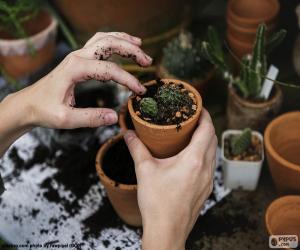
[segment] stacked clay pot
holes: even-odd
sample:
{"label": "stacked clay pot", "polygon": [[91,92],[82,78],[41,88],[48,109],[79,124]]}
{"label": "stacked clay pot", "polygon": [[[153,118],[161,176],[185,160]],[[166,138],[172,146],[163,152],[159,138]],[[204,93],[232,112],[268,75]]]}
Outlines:
{"label": "stacked clay pot", "polygon": [[278,0],[230,0],[228,4],[227,11],[227,37],[228,43],[230,47],[233,52],[237,57],[242,58],[246,54],[251,53],[255,39],[256,31],[260,23],[265,23],[267,27],[267,34],[269,34],[276,28],[278,14],[280,9],[280,5]]}

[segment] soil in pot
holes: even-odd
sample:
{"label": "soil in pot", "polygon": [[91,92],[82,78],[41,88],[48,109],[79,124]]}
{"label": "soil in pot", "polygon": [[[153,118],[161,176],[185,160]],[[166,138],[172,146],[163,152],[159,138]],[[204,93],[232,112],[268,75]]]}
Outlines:
{"label": "soil in pot", "polygon": [[103,159],[103,170],[106,175],[110,178],[115,181],[115,186],[117,186],[121,183],[131,185],[136,185],[137,181],[135,173],[134,163],[124,140],[120,140],[114,144],[114,146],[107,151]]}
{"label": "soil in pot", "polygon": [[257,161],[261,161],[262,157],[262,152],[263,148],[261,140],[255,135],[252,134],[251,139],[251,143],[249,147],[246,150],[239,154],[234,154],[233,149],[233,143],[237,135],[229,135],[229,136],[225,138],[224,145],[224,152],[225,156],[228,160],[241,161],[253,161],[253,162]]}
{"label": "soil in pot", "polygon": [[166,83],[160,80],[157,80],[156,84],[148,86],[146,94],[142,96],[136,96],[133,100],[133,106],[134,110],[139,117],[145,121],[155,124],[160,125],[177,125],[177,129],[180,129],[181,123],[187,120],[195,114],[197,108],[197,104],[193,93],[184,88],[183,84],[176,84],[172,82]]}

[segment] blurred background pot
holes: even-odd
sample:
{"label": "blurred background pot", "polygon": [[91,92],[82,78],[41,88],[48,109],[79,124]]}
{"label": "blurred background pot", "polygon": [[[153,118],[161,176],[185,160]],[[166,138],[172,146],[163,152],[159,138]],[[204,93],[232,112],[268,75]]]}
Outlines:
{"label": "blurred background pot", "polygon": [[128,107],[127,102],[126,104],[122,106],[119,112],[119,121],[118,119],[119,126],[121,130],[121,131],[125,131],[129,129],[134,129],[134,128],[128,109]]}
{"label": "blurred background pot", "polygon": [[273,180],[279,192],[289,194],[300,194],[300,124],[300,112],[290,112],[282,115],[272,121],[265,130],[265,145],[268,163]]}
{"label": "blurred background pot", "polygon": [[229,129],[243,129],[249,127],[255,130],[262,131],[267,125],[280,111],[282,103],[282,94],[281,90],[279,86],[275,85],[274,92],[271,96],[269,100],[262,102],[255,102],[247,100],[239,96],[236,91],[234,87],[230,86],[228,88],[227,116],[227,123]]}
{"label": "blurred background pot", "polygon": [[[244,161],[230,160],[225,157],[224,148],[225,150],[225,138],[231,135],[238,135],[243,132],[240,130],[225,130],[222,135],[222,150],[221,154],[222,160],[222,164],[224,175],[224,180],[225,186],[232,189],[236,189],[241,188],[245,190],[255,190],[257,186],[261,171],[261,169],[264,159],[264,153],[262,149],[262,155],[260,161]],[[263,137],[258,131],[253,131],[252,134],[258,137],[263,146]]]}
{"label": "blurred background pot", "polygon": [[[120,134],[108,140],[100,149],[97,154],[96,159],[96,169],[99,177],[106,190],[109,199],[112,205],[116,212],[123,221],[130,225],[135,226],[142,226],[142,220],[137,200],[137,184],[132,185],[120,183],[115,180],[111,179],[106,173],[108,166],[103,165],[105,164],[104,159],[109,151],[111,150],[115,151],[114,146],[119,142],[123,140],[123,136],[124,135]],[[126,164],[123,162],[119,162],[120,165],[114,167],[119,168],[123,168],[122,164]],[[125,154],[129,154],[128,150],[120,153]],[[134,168],[134,164],[132,167]],[[101,221],[98,222],[101,223]]]}
{"label": "blurred background pot", "polygon": [[[0,32],[0,64],[8,75],[17,78],[21,78],[35,72],[44,66],[50,63],[54,56],[55,44],[57,29],[57,21],[46,11],[41,11],[35,18],[24,23],[24,28],[29,36],[27,39],[14,39],[9,35],[3,32]],[[34,55],[31,55],[28,50],[28,38],[36,52]]]}
{"label": "blurred background pot", "polygon": [[[148,122],[140,118],[136,113],[133,107],[133,95],[128,101],[128,108],[133,124],[135,128],[136,132],[141,140],[149,149],[154,156],[160,158],[165,158],[173,156],[178,153],[187,146],[191,138],[199,119],[202,108],[202,99],[198,91],[193,87],[189,84],[179,80],[169,79],[160,79],[164,82],[167,83],[171,82],[177,84],[183,84],[184,88],[194,94],[197,104],[197,109],[194,115],[187,120],[180,124],[181,128],[179,130],[177,124],[171,125],[159,125]],[[145,87],[150,86],[156,84],[156,80],[153,80],[144,84]]]}
{"label": "blurred background pot", "polygon": [[[178,0],[166,0],[162,1],[156,0],[151,1],[127,0],[114,0],[110,1],[96,0],[88,0],[84,1],[78,0],[56,0],[55,3],[59,10],[71,25],[80,41],[84,42],[93,35],[96,31],[122,31],[145,39],[147,49],[153,49],[152,45],[156,45],[163,41],[165,38],[169,38],[177,34],[180,30],[180,26],[184,17],[183,11],[185,5],[184,1]],[[152,51],[152,56],[156,51]]]}
{"label": "blurred background pot", "polygon": [[272,202],[269,206],[266,211],[265,218],[266,227],[269,235],[298,235],[298,242],[300,238],[300,196],[291,195],[289,196],[284,196],[277,199]]}
{"label": "blurred background pot", "polygon": [[253,43],[255,39],[255,36],[258,25],[265,22],[267,28],[267,32],[270,33],[275,30],[277,23],[277,19],[280,9],[280,5],[278,0],[263,0],[265,1],[257,0],[230,0],[227,7],[227,36],[228,42],[232,50],[241,58],[243,55],[251,53]]}

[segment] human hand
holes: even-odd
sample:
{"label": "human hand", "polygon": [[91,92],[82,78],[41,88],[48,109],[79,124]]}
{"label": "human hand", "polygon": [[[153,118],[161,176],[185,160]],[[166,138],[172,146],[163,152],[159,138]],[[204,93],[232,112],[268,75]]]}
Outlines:
{"label": "human hand", "polygon": [[199,215],[203,204],[213,189],[213,180],[217,143],[217,139],[214,128],[209,113],[203,109],[199,122],[199,126],[195,131],[190,143],[186,148],[177,155],[173,157],[165,159],[159,159],[153,158],[148,150],[133,131],[128,131],[124,137],[135,163],[135,167],[138,185],[138,202],[142,217],[144,233],[143,234],[143,249],[184,249],[185,242]]}
{"label": "human hand", "polygon": [[68,129],[83,127],[96,127],[104,125],[109,125],[117,122],[117,115],[115,111],[103,108],[90,108],[86,109],[74,108],[75,103],[74,92],[75,85],[80,82],[90,79],[94,79],[102,81],[112,80],[126,86],[133,91],[137,93],[144,93],[145,89],[136,78],[122,69],[114,63],[102,60],[109,58],[113,53],[132,58],[141,66],[149,66],[153,60],[140,49],[141,41],[140,39],[124,33],[114,32],[112,33],[98,33],[91,38],[83,48],[71,53],[50,73],[36,83],[12,95],[8,99],[13,99],[17,106],[27,106],[26,117],[27,123],[37,126]]}

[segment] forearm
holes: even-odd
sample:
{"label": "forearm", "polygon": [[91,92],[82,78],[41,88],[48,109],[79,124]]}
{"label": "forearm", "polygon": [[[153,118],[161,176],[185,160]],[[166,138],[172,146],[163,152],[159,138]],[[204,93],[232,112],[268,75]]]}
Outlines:
{"label": "forearm", "polygon": [[21,136],[32,129],[34,127],[30,123],[30,115],[27,103],[22,102],[22,96],[18,93],[7,96],[0,104],[0,157],[2,157],[5,152],[12,143]]}

